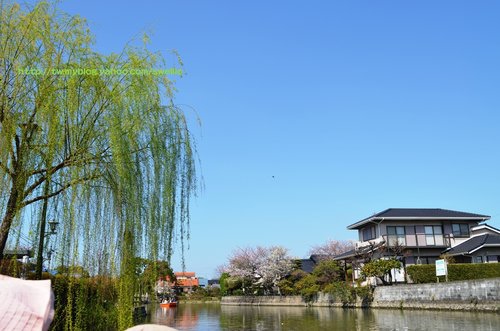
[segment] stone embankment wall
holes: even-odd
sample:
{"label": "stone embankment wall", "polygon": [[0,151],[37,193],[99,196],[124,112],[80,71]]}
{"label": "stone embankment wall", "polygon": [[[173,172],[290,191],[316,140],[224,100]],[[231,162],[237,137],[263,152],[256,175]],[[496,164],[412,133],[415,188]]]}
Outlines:
{"label": "stone embankment wall", "polygon": [[308,306],[301,296],[226,296],[221,298],[221,305],[253,305],[276,306]]}
{"label": "stone embankment wall", "polygon": [[307,302],[300,296],[245,296],[223,297],[221,301],[222,305],[251,305],[284,306],[350,307],[395,308],[436,309],[461,310],[500,311],[500,278],[477,280],[430,284],[416,284],[385,286],[377,287],[373,294],[373,299],[371,303],[363,302],[358,298],[354,303],[342,303],[329,294],[320,293],[313,301]]}
{"label": "stone embankment wall", "polygon": [[500,311],[500,278],[489,279],[427,284],[416,284],[389,286],[376,288],[371,306],[373,307],[394,308],[411,308],[434,309],[469,310],[487,310]]}
{"label": "stone embankment wall", "polygon": [[[221,304],[226,305],[251,305],[274,306],[304,306],[327,307],[344,307],[345,304],[335,299],[332,295],[324,293],[318,293],[314,300],[308,302],[301,296],[236,296],[222,297]],[[348,305],[355,307],[355,303]],[[361,307],[361,302],[359,304]]]}

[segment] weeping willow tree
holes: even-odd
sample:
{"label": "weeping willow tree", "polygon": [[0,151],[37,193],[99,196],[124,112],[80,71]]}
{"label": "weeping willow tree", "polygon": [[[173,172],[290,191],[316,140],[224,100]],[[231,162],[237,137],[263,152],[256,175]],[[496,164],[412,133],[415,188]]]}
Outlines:
{"label": "weeping willow tree", "polygon": [[[47,217],[58,221],[60,226],[56,240],[50,239],[56,253],[54,263],[63,266],[80,266],[94,275],[106,275],[118,278],[119,329],[132,325],[132,311],[135,282],[135,257],[140,256],[155,261],[162,259],[170,260],[174,246],[181,246],[182,252],[189,233],[189,201],[196,189],[195,148],[184,113],[173,104],[173,85],[167,76],[148,73],[144,69],[165,69],[167,63],[160,54],[149,51],[146,37],[139,46],[127,45],[120,54],[104,55],[92,50],[93,38],[83,18],[62,13],[54,5],[42,2],[30,8],[13,3],[0,3],[0,260],[7,245],[15,247],[28,237],[36,244],[45,201]],[[78,329],[71,318],[66,321],[65,329]],[[177,58],[175,65],[183,65]],[[67,314],[74,315],[70,308]]]}

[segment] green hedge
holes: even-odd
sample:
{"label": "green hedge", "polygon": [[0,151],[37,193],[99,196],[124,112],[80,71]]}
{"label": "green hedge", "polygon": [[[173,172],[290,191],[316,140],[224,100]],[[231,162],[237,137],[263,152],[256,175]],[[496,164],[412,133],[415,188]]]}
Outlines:
{"label": "green hedge", "polygon": [[[448,280],[451,281],[468,280],[500,277],[500,263],[481,263],[477,264],[448,264]],[[431,283],[436,282],[435,265],[413,265],[407,266],[406,271],[413,281],[415,283]],[[446,277],[441,276],[439,281],[444,281]]]}

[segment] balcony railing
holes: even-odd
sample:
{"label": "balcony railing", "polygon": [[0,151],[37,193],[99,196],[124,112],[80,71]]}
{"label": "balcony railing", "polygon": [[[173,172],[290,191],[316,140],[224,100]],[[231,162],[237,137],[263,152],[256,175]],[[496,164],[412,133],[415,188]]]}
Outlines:
{"label": "balcony railing", "polygon": [[[423,242],[418,240],[416,233],[412,235],[384,235],[382,236],[388,247],[402,246],[411,247],[451,247],[451,236],[448,234],[442,234],[430,236],[423,236],[424,238]],[[411,242],[413,244],[407,244]]]}

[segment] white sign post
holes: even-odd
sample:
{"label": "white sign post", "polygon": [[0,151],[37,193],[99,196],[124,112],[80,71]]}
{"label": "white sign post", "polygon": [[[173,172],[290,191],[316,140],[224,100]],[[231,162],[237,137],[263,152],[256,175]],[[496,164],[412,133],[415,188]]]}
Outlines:
{"label": "white sign post", "polygon": [[440,259],[442,260],[436,260],[435,262],[436,270],[437,282],[439,282],[439,276],[445,276],[446,278],[446,282],[448,281],[447,266],[446,260],[444,259]]}

